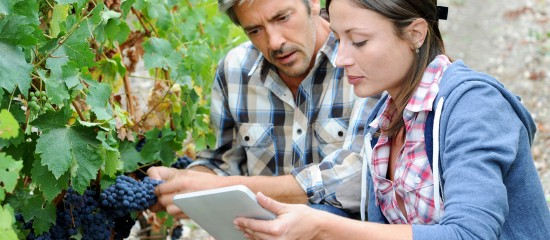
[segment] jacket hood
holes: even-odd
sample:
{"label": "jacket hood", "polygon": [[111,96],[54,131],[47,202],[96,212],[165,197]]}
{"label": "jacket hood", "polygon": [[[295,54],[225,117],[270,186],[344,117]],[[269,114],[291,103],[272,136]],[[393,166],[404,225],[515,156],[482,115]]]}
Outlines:
{"label": "jacket hood", "polygon": [[[523,124],[526,127],[529,137],[530,144],[531,146],[536,132],[536,125],[531,115],[522,103],[520,97],[507,90],[502,83],[501,83],[493,77],[484,73],[475,71],[467,67],[462,60],[457,60],[448,67],[444,73],[440,85],[440,89],[436,101],[440,97],[449,95],[456,87],[465,82],[472,81],[480,81],[488,84],[499,90],[503,97],[508,101]],[[436,104],[434,101],[434,109]]]}

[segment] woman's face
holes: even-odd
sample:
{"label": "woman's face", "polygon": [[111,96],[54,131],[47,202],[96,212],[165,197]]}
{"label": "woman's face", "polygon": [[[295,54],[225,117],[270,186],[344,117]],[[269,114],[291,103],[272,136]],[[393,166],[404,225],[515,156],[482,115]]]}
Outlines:
{"label": "woman's face", "polygon": [[400,91],[402,83],[413,63],[415,51],[410,41],[399,38],[394,29],[392,22],[376,12],[359,7],[348,0],[333,0],[329,6],[330,20],[330,27],[340,41],[336,63],[340,67],[345,67],[349,83],[354,85],[355,94],[360,97],[371,96],[386,91],[395,98]]}

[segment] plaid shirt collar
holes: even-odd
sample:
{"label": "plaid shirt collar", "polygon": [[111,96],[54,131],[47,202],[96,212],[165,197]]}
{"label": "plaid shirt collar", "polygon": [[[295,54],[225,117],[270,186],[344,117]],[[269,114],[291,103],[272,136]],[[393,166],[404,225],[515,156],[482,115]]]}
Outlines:
{"label": "plaid shirt collar", "polygon": [[[428,66],[425,71],[421,81],[415,92],[405,108],[404,115],[404,120],[407,121],[416,113],[423,112],[428,112],[432,110],[434,101],[436,96],[439,91],[439,82],[445,70],[451,63],[448,57],[444,55],[438,55]],[[383,114],[382,114],[371,122],[369,126],[374,128],[381,127],[385,124],[389,124],[389,119],[391,118],[384,109]],[[389,95],[386,101],[386,107],[393,99]],[[387,119],[387,121],[382,123],[383,119]]]}
{"label": "plaid shirt collar", "polygon": [[[317,54],[316,61],[316,65],[320,60],[322,55],[325,55],[329,60],[333,67],[336,68],[336,62],[335,64],[336,59],[338,46],[338,42],[332,32],[331,32],[328,38]],[[266,60],[262,53],[260,53],[248,74],[249,78],[253,74],[260,68],[262,72],[261,77],[262,75],[262,81],[265,80],[265,76],[266,76],[269,69],[276,69],[271,63]]]}

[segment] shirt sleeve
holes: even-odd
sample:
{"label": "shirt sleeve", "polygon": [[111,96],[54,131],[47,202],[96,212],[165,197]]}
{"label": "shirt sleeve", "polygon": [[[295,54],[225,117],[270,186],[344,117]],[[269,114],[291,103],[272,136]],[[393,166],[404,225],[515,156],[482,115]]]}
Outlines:
{"label": "shirt sleeve", "polygon": [[378,100],[378,98],[358,98],[354,103],[353,109],[350,118],[350,124],[346,132],[344,143],[342,149],[337,150],[328,155],[318,164],[310,164],[293,170],[292,173],[295,177],[298,183],[307,194],[310,203],[315,203],[328,204],[355,212],[359,211],[360,201],[360,192],[362,157],[360,153],[363,146],[364,131],[367,119],[370,113]]}
{"label": "shirt sleeve", "polygon": [[197,155],[197,159],[190,164],[188,168],[196,166],[204,166],[212,170],[217,174],[226,176],[233,175],[243,175],[240,165],[245,157],[244,149],[236,142],[235,131],[235,127],[236,123],[230,111],[228,103],[228,94],[226,76],[226,69],[224,69],[224,60],[222,60],[217,70],[211,93],[210,122],[210,126],[214,133],[216,138],[216,145],[208,149],[200,151]]}

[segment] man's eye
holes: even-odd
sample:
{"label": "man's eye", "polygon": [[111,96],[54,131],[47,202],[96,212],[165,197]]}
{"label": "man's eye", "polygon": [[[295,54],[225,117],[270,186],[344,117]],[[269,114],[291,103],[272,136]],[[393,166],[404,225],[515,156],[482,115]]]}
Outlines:
{"label": "man's eye", "polygon": [[285,21],[289,19],[289,15],[285,15],[280,17],[279,16],[278,21]]}
{"label": "man's eye", "polygon": [[247,35],[254,35],[258,33],[260,31],[258,29],[255,29],[247,31]]}
{"label": "man's eye", "polygon": [[354,42],[351,44],[357,47],[360,47],[365,45],[367,43],[366,39],[365,41],[359,42]]}

